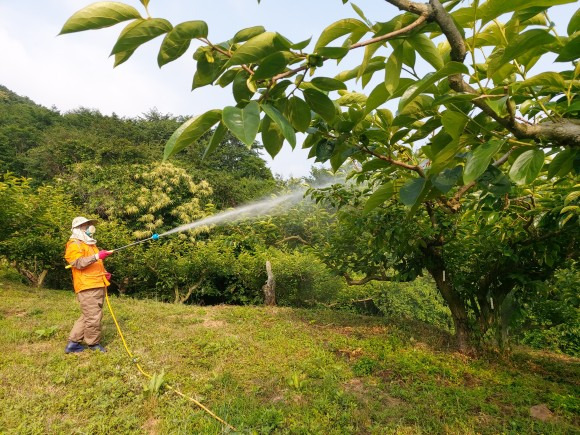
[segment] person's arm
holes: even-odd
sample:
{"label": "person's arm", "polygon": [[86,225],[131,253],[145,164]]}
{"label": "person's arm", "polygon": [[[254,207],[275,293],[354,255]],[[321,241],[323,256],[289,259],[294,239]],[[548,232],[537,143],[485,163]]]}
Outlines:
{"label": "person's arm", "polygon": [[97,261],[97,255],[83,256],[82,249],[79,243],[73,242],[68,245],[65,255],[65,259],[70,266],[79,269],[83,269],[87,267]]}

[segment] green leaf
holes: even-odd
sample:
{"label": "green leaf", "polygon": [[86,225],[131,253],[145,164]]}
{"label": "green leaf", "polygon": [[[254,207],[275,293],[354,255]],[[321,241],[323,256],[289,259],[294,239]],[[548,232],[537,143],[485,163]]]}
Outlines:
{"label": "green leaf", "polygon": [[135,51],[136,50],[129,50],[131,51],[127,51],[115,54],[114,67],[116,67],[129,59]]}
{"label": "green leaf", "polygon": [[557,154],[554,158],[550,163],[548,167],[548,178],[558,177],[562,177],[568,174],[572,170],[576,153],[571,149],[565,149]]}
{"label": "green leaf", "polygon": [[363,211],[366,214],[382,204],[393,196],[394,192],[394,184],[392,181],[383,185],[376,190],[368,199],[365,204]]}
{"label": "green leaf", "polygon": [[580,30],[580,9],[577,9],[576,11],[570,20],[568,25],[567,28],[567,32],[569,36],[572,36],[576,31]]}
{"label": "green leaf", "polygon": [[349,47],[321,47],[316,50],[316,54],[324,57],[330,59],[340,59],[347,55],[349,51]]}
{"label": "green leaf", "polygon": [[411,37],[406,38],[406,41],[418,52],[420,56],[430,64],[437,70],[443,68],[444,62],[442,57],[434,43],[427,36],[423,34],[419,34]]}
{"label": "green leaf", "polygon": [[253,80],[260,80],[270,78],[277,74],[283,72],[288,64],[294,57],[293,53],[280,51],[271,54],[266,57],[261,61],[259,66],[255,72],[253,76]]}
{"label": "green leaf", "polygon": [[388,100],[390,95],[383,83],[379,83],[373,90],[370,94],[367,100],[365,108],[365,114],[369,113],[373,110],[381,105]]}
{"label": "green leaf", "polygon": [[580,57],[580,34],[578,34],[571,38],[564,46],[560,51],[559,55],[556,59],[557,62],[561,62],[574,61]]}
{"label": "green leaf", "polygon": [[543,167],[545,155],[543,151],[539,149],[534,149],[532,150],[526,151],[520,155],[513,164],[509,172],[510,178],[519,185],[529,184],[535,180]]}
{"label": "green leaf", "polygon": [[404,205],[411,206],[415,205],[425,187],[426,183],[426,179],[422,178],[413,178],[403,185],[400,190],[399,196],[401,201]]}
{"label": "green leaf", "polygon": [[166,160],[178,152],[191,145],[219,121],[222,115],[222,110],[215,109],[207,112],[199,116],[193,117],[180,126],[172,135],[166,144],[163,159]]}
{"label": "green leaf", "polygon": [[533,87],[538,86],[560,90],[561,90],[566,88],[566,84],[561,74],[554,72],[544,72],[523,81],[514,84],[514,90],[518,91],[517,90],[523,87]]}
{"label": "green leaf", "polygon": [[194,75],[192,86],[192,90],[211,84],[221,75],[224,70],[227,58],[219,53],[213,60],[213,62],[209,62],[206,56],[201,57],[197,62],[197,69]]}
{"label": "green leaf", "polygon": [[446,110],[442,115],[442,122],[445,132],[449,134],[453,139],[458,139],[463,132],[469,118],[463,113],[449,110]]}
{"label": "green leaf", "polygon": [[222,121],[231,132],[241,141],[249,147],[252,146],[258,131],[260,124],[260,107],[256,101],[251,101],[245,108],[241,109],[230,106],[224,108],[222,116]]}
{"label": "green leaf", "polygon": [[286,139],[290,144],[294,148],[296,144],[296,138],[294,129],[287,119],[273,106],[263,103],[261,107],[268,117],[274,121],[278,126]]}
{"label": "green leaf", "polygon": [[365,104],[367,100],[367,96],[365,94],[354,92],[346,92],[337,100],[337,104],[344,106],[355,104],[361,105]]}
{"label": "green leaf", "polygon": [[307,47],[310,44],[312,37],[311,37],[307,39],[291,45],[290,47],[291,49],[300,51]]}
{"label": "green leaf", "polygon": [[289,120],[292,125],[297,131],[304,132],[308,129],[311,121],[311,110],[308,104],[303,100],[296,96],[292,96],[288,101],[286,107],[286,114]]}
{"label": "green leaf", "polygon": [[227,127],[221,122],[220,122],[214,132],[207,147],[206,148],[202,157],[202,160],[206,158],[209,154],[213,152],[221,142],[227,132]]}
{"label": "green leaf", "polygon": [[532,29],[517,35],[513,40],[510,40],[508,45],[504,50],[501,56],[495,56],[489,61],[488,65],[487,76],[492,77],[502,66],[532,50],[536,50],[541,47],[555,42],[557,39],[546,30],[542,29]]}
{"label": "green leaf", "polygon": [[393,52],[389,57],[386,63],[385,70],[385,78],[384,85],[389,94],[393,94],[397,88],[399,84],[402,67],[403,44],[398,44],[395,48]]}
{"label": "green leaf", "polygon": [[281,149],[283,145],[284,140],[284,136],[280,128],[276,123],[272,121],[270,117],[266,116],[262,121],[261,128],[261,135],[263,144],[266,150],[270,155],[273,158],[278,154]]}
{"label": "green leaf", "polygon": [[457,166],[452,169],[446,169],[437,175],[432,181],[434,187],[442,193],[444,194],[451,190],[456,184],[462,172],[462,166]]}
{"label": "green leaf", "polygon": [[234,43],[244,42],[256,36],[265,32],[267,30],[262,26],[254,26],[252,27],[246,28],[239,31],[234,35],[233,40]]}
{"label": "green leaf", "polygon": [[262,59],[276,51],[282,51],[288,49],[283,38],[278,33],[270,32],[265,32],[251,38],[237,49],[233,54],[228,63],[228,66],[254,63]]}
{"label": "green leaf", "polygon": [[255,93],[249,89],[247,85],[247,81],[250,76],[248,72],[244,70],[240,70],[234,78],[233,83],[232,91],[235,99],[237,103],[238,103],[250,100]]}
{"label": "green leaf", "polygon": [[369,29],[367,25],[361,21],[356,19],[349,18],[340,20],[330,25],[324,29],[314,47],[314,52],[317,52],[319,48],[324,47],[339,37],[358,31],[368,31]]}
{"label": "green leaf", "polygon": [[334,104],[327,95],[321,92],[314,89],[305,89],[303,92],[306,102],[314,112],[318,113],[325,121],[329,122],[333,121],[336,115],[336,110]]}
{"label": "green leaf", "polygon": [[534,7],[546,7],[546,8],[561,4],[573,3],[577,0],[488,0],[477,9],[477,17],[482,20],[482,25],[506,13],[522,9],[526,9]]}
{"label": "green leaf", "polygon": [[65,23],[59,34],[64,34],[82,31],[109,27],[124,21],[142,18],[138,11],[131,6],[117,2],[96,2],[74,13]]}
{"label": "green leaf", "polygon": [[393,166],[391,163],[384,160],[378,159],[372,159],[372,160],[365,162],[362,167],[362,172],[368,172],[386,168],[392,168]]}
{"label": "green leaf", "polygon": [[190,45],[192,39],[207,37],[208,31],[208,25],[203,21],[188,21],[177,25],[165,36],[158,54],[158,64],[160,67],[178,58],[186,52]]}
{"label": "green leaf", "polygon": [[418,81],[407,89],[399,101],[399,106],[398,110],[400,111],[412,100],[427,89],[436,82],[443,78],[456,74],[468,74],[468,69],[464,64],[457,62],[449,62],[439,71],[427,74],[424,78]]}
{"label": "green leaf", "polygon": [[165,19],[155,18],[144,20],[138,20],[136,24],[131,23],[126,32],[122,32],[112,50],[111,55],[127,51],[134,50],[144,43],[170,31],[172,27],[171,23]]}
{"label": "green leaf", "polygon": [[480,187],[490,192],[495,195],[503,195],[507,193],[511,190],[511,184],[508,178],[502,171],[497,168],[493,166],[488,166],[487,170],[477,179],[477,182]]}
{"label": "green leaf", "polygon": [[341,81],[332,78],[324,77],[314,77],[310,83],[319,89],[323,91],[346,90],[347,86]]}
{"label": "green leaf", "polygon": [[496,139],[493,139],[477,147],[468,157],[463,176],[464,184],[467,184],[479,178],[487,169],[493,157],[501,148],[504,142]]}

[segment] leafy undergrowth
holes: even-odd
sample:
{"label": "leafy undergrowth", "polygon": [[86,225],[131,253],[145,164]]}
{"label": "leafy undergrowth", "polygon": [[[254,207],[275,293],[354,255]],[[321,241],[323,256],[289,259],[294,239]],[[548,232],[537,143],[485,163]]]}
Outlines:
{"label": "leafy undergrowth", "polygon": [[[66,356],[63,351],[70,328],[80,311],[71,292],[32,289],[5,282],[0,285],[0,433],[216,433],[229,432],[207,414],[163,387],[163,381],[196,398],[243,433],[356,434],[414,433],[571,433],[579,431],[579,361],[551,354],[520,351],[507,358],[467,358],[448,349],[449,337],[424,325],[329,311],[230,306],[196,307],[114,297],[110,298],[130,347],[146,370],[158,375],[155,383],[140,375],[123,348],[108,311],[104,318],[106,354],[88,352]],[[546,423],[530,417],[530,406],[546,404],[554,415]]]}

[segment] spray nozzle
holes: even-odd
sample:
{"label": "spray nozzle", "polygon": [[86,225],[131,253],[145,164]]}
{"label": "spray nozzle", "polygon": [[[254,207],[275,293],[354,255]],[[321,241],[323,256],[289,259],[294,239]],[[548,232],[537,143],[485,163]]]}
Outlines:
{"label": "spray nozzle", "polygon": [[152,235],[151,238],[152,240],[157,241],[159,238],[160,237],[158,233],[157,235],[156,233]]}

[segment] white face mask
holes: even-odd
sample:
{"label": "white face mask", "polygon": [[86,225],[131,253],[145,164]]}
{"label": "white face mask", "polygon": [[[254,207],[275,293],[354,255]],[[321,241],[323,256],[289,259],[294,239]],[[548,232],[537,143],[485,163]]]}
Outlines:
{"label": "white face mask", "polygon": [[96,230],[95,226],[94,225],[91,225],[85,230],[85,234],[90,237],[91,237],[95,234]]}

